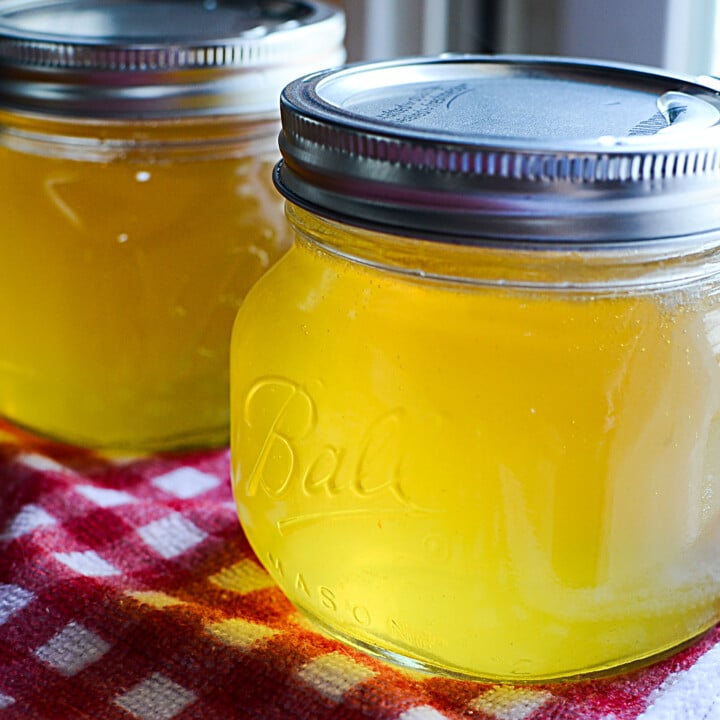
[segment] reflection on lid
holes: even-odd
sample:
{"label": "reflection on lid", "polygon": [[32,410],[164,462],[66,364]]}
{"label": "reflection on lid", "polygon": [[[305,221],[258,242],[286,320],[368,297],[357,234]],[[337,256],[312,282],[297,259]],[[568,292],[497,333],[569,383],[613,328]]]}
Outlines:
{"label": "reflection on lid", "polygon": [[701,99],[681,92],[669,91],[658,98],[658,107],[668,124],[659,133],[687,132],[696,129],[704,129],[714,126],[720,119],[720,111]]}

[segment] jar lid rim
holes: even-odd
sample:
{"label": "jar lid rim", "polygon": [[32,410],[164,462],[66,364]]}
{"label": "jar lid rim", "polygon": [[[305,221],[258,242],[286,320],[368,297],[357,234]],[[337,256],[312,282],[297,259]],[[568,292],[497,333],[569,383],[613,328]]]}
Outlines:
{"label": "jar lid rim", "polygon": [[434,58],[408,58],[382,63],[364,63],[314,74],[291,82],[282,93],[280,146],[285,161],[276,174],[277,187],[295,202],[366,224],[377,218],[424,233],[451,232],[545,240],[585,237],[589,240],[645,239],[680,234],[683,222],[689,234],[720,228],[720,212],[715,192],[720,176],[720,97],[717,83],[640,66],[569,58],[526,56],[445,55]]}
{"label": "jar lid rim", "polygon": [[216,114],[222,112],[256,113],[266,111],[277,112],[277,98],[283,86],[296,76],[344,62],[345,19],[342,10],[321,0],[274,0],[270,2],[241,3],[236,0],[34,0],[6,0],[0,12],[0,106],[61,114],[117,117]]}

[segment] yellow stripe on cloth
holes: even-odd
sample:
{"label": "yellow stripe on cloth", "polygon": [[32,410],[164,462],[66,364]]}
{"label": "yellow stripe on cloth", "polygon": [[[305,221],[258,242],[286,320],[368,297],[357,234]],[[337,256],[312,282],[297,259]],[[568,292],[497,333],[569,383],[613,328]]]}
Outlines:
{"label": "yellow stripe on cloth", "polygon": [[157,591],[130,591],[127,595],[146,605],[159,609],[182,604],[184,602],[163,592]]}
{"label": "yellow stripe on cloth", "polygon": [[498,720],[524,720],[541,707],[552,697],[551,693],[544,691],[539,691],[523,688],[503,687],[499,686],[485,692],[477,697],[468,704],[470,709],[483,712]]}
{"label": "yellow stripe on cloth", "polygon": [[244,650],[249,648],[256,642],[272,636],[280,632],[267,626],[257,623],[248,622],[239,618],[234,618],[219,622],[213,623],[206,626],[206,631],[227,645],[239,648]]}
{"label": "yellow stripe on cloth", "polygon": [[252,560],[246,559],[226,568],[209,578],[211,583],[224,590],[228,590],[240,593],[246,593],[275,586],[274,582],[268,573]]}
{"label": "yellow stripe on cloth", "polygon": [[339,702],[347,691],[366,680],[377,675],[374,671],[367,667],[340,653],[331,653],[317,657],[302,667],[297,675],[316,690],[326,697]]}

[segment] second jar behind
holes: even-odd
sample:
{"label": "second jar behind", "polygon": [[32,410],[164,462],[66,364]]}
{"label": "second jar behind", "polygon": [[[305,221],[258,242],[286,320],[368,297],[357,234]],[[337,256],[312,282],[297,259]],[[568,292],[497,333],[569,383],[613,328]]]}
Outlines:
{"label": "second jar behind", "polygon": [[0,351],[0,414],[16,423],[57,438],[92,447],[153,449],[220,444],[228,439],[227,347],[232,320],[246,290],[285,250],[288,236],[278,197],[268,177],[275,159],[278,125],[277,96],[281,87],[296,74],[342,62],[343,14],[324,4],[300,0],[282,3],[194,3],[178,0],[171,2],[13,3],[0,14],[0,250],[0,324],[5,338]]}

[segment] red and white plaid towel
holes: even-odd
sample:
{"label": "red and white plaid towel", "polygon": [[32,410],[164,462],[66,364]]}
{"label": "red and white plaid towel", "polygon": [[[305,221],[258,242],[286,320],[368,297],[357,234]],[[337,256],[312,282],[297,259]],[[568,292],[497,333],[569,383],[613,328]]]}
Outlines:
{"label": "red and white plaid towel", "polygon": [[228,451],[160,456],[113,462],[78,449],[50,444],[0,423],[0,720],[30,719],[157,720],[307,719],[436,720],[635,720],[705,720],[720,718],[720,627],[678,655],[641,671],[610,679],[527,687],[482,684],[414,674],[379,662],[323,636],[301,618],[257,562],[242,533],[231,501]]}

